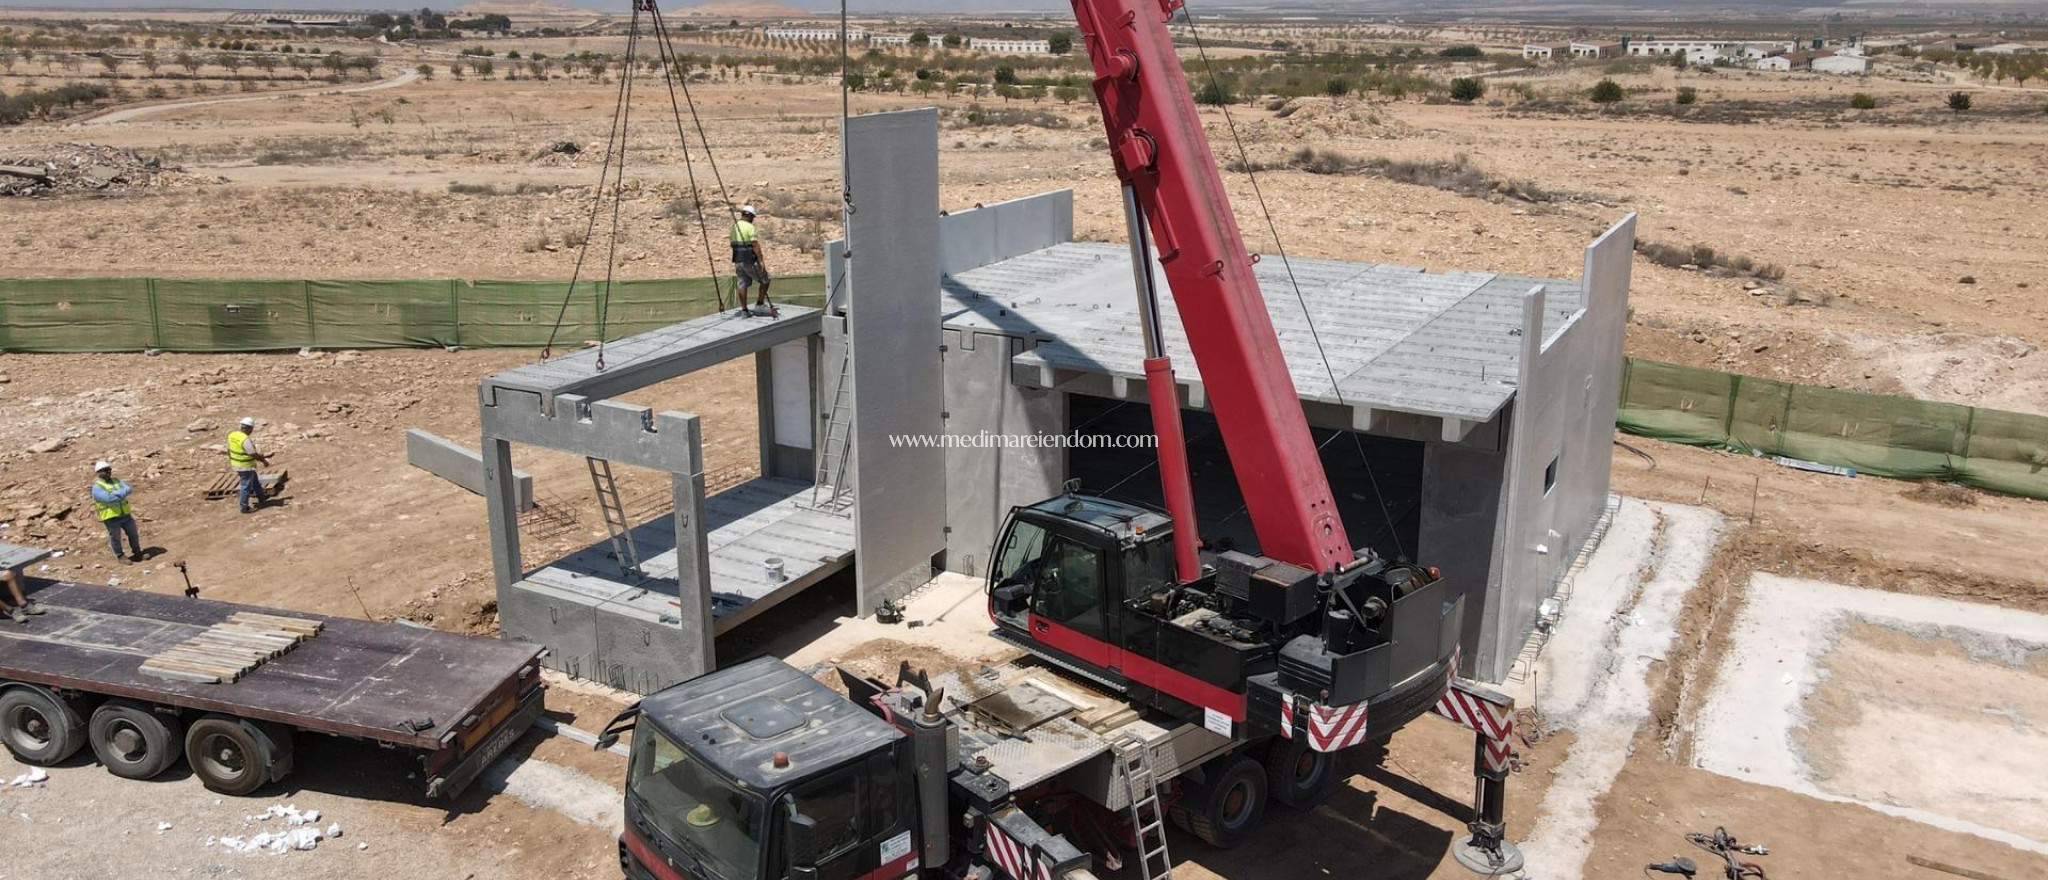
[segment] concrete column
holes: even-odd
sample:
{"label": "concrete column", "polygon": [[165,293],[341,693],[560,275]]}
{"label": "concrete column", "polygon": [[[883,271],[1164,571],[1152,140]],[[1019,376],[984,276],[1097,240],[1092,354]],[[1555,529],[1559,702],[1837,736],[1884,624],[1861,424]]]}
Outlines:
{"label": "concrete column", "polygon": [[484,489],[491,540],[495,585],[500,594],[523,576],[517,516],[519,485],[513,468],[510,442],[486,435],[482,439],[481,453],[484,472]]}
{"label": "concrete column", "polygon": [[[715,668],[714,623],[711,596],[710,558],[707,540],[709,531],[705,522],[705,482],[703,473],[673,474],[674,520],[676,534],[677,578],[681,656],[676,659],[685,669],[684,679],[706,673]],[[693,431],[692,443],[701,439]]]}

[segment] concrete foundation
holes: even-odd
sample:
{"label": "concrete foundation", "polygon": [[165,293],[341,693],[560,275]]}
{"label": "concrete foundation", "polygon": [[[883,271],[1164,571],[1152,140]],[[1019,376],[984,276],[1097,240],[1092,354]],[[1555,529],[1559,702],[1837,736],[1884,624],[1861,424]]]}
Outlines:
{"label": "concrete foundation", "polygon": [[[486,491],[485,469],[481,453],[421,429],[408,429],[406,435],[407,463],[451,482],[475,494],[484,495]],[[512,475],[516,483],[515,510],[524,511],[533,507],[533,480],[532,475],[515,470]]]}

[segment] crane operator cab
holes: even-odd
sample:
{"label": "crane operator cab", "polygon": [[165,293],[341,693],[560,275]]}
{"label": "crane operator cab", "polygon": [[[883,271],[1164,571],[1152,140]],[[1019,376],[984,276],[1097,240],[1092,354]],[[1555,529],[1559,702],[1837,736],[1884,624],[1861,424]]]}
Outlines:
{"label": "crane operator cab", "polygon": [[1072,492],[1011,511],[994,549],[987,587],[990,614],[999,637],[1158,710],[1229,737],[1279,733],[1283,702],[1298,694],[1330,706],[1370,702],[1374,730],[1389,732],[1434,706],[1454,676],[1465,605],[1433,569],[1387,562],[1368,551],[1338,573],[1320,574],[1273,559],[1236,552],[1205,555],[1200,579],[1180,584],[1173,573],[1173,520],[1154,508]]}

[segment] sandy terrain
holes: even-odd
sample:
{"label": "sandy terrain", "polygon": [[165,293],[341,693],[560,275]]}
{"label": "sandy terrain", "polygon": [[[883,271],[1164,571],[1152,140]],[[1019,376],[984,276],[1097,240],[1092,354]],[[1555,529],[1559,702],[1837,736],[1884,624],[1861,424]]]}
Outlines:
{"label": "sandy terrain", "polygon": [[[1981,90],[1972,115],[1939,109],[1947,84],[1659,71],[1620,77],[1639,93],[1606,113],[1542,99],[1587,86],[1598,74],[1503,76],[1477,107],[1357,98],[1205,111],[1220,150],[1236,126],[1258,163],[1283,163],[1299,147],[1405,161],[1465,156],[1486,173],[1556,194],[1545,201],[1477,197],[1363,173],[1265,172],[1259,183],[1290,254],[1575,277],[1583,245],[1624,212],[1640,212],[1645,240],[1709,247],[1785,268],[1782,284],[1636,262],[1629,350],[1642,356],[1848,387],[2048,413],[2048,313],[2036,301],[2048,287],[2048,88]],[[183,586],[165,563],[184,559],[208,596],[335,614],[404,616],[463,632],[495,630],[482,500],[403,464],[403,429],[418,426],[464,442],[476,436],[474,381],[537,355],[509,349],[253,355],[0,355],[0,539],[63,548],[49,574],[165,591]],[[383,91],[177,107],[100,126],[0,128],[0,156],[81,138],[162,154],[215,183],[8,202],[0,276],[564,278],[576,256],[561,240],[585,219],[614,90],[585,80],[455,80],[442,74]],[[1910,853],[2018,877],[2041,873],[2041,861],[1975,837],[1694,767],[1694,738],[1757,571],[2036,612],[2048,611],[2048,571],[2039,562],[2042,503],[1799,472],[1741,456],[1633,441],[1649,459],[1616,450],[1616,491],[1664,503],[1713,508],[1724,522],[1713,557],[1664,594],[1675,638],[1622,668],[1649,706],[1600,734],[1630,749],[1585,815],[1584,877],[1634,876],[1642,863],[1688,851],[1681,834],[1719,825],[1772,844],[1771,872],[1785,876],[1901,876]],[[208,853],[203,835],[236,832],[255,807],[216,804],[188,777],[147,786],[116,782],[89,765],[60,768],[46,788],[0,791],[0,807],[32,816],[31,876],[76,876],[109,834],[133,839],[131,865],[249,876],[614,877],[602,804],[616,761],[553,739],[522,748],[533,770],[510,772],[451,812],[416,802],[365,753],[362,773],[304,774],[276,798],[322,809],[359,837],[276,861]],[[1388,764],[1245,850],[1216,854],[1176,837],[1187,876],[1263,880],[1310,875],[1467,876],[1443,855],[1461,825],[1470,786],[1468,734],[1433,722],[1400,733]],[[827,84],[746,74],[693,85],[732,198],[772,205],[763,229],[784,273],[815,262],[833,231],[838,93]],[[1123,221],[1091,106],[989,102],[997,121],[946,100],[942,195],[949,208],[1074,186],[1082,238],[1118,239]],[[726,658],[764,651],[893,667],[894,657],[969,663],[932,639],[972,625],[975,603],[912,608],[932,629],[837,627],[853,603],[845,584],[825,584],[812,602],[783,605],[720,642]],[[697,238],[665,93],[636,101],[620,277],[700,276],[710,264]],[[663,387],[635,401],[702,414],[714,483],[747,473],[755,453],[751,365],[737,362]],[[288,503],[246,518],[198,496],[223,470],[225,428],[244,413],[267,420],[260,434],[294,477]],[[135,567],[112,562],[85,499],[88,463],[101,456],[133,482],[144,540],[164,552]],[[602,536],[580,461],[522,449],[544,506],[569,518],[568,529],[526,547],[537,558]],[[1525,770],[1509,784],[1511,838],[1541,834],[1553,781],[1591,732],[1564,731],[1523,748]],[[600,689],[563,685],[550,697],[560,720],[593,729],[621,702]],[[1274,250],[1244,174],[1227,179],[1255,249]],[[1834,766],[1895,760],[1849,723]],[[857,94],[855,112],[915,105],[913,97]],[[1704,93],[1689,116],[1665,112],[1679,83]],[[1841,650],[1903,664],[1904,646],[1851,644]],[[1880,97],[1878,111],[1842,109],[1855,89]],[[585,147],[580,156],[540,153],[563,139]],[[1882,683],[1837,681],[1846,700]],[[387,75],[422,60],[394,52]],[[107,822],[62,822],[92,809]],[[1509,93],[1523,79],[1537,101]]]}

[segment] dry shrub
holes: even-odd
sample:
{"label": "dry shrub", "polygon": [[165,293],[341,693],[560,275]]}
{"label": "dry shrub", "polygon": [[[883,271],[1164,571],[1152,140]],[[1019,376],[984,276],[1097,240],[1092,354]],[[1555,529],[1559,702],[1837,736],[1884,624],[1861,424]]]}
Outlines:
{"label": "dry shrub", "polygon": [[1943,507],[1958,508],[1975,506],[1978,502],[1978,494],[1970,488],[1955,484],[1930,479],[1922,481],[1910,489],[1903,492],[1904,497],[1917,501]]}

